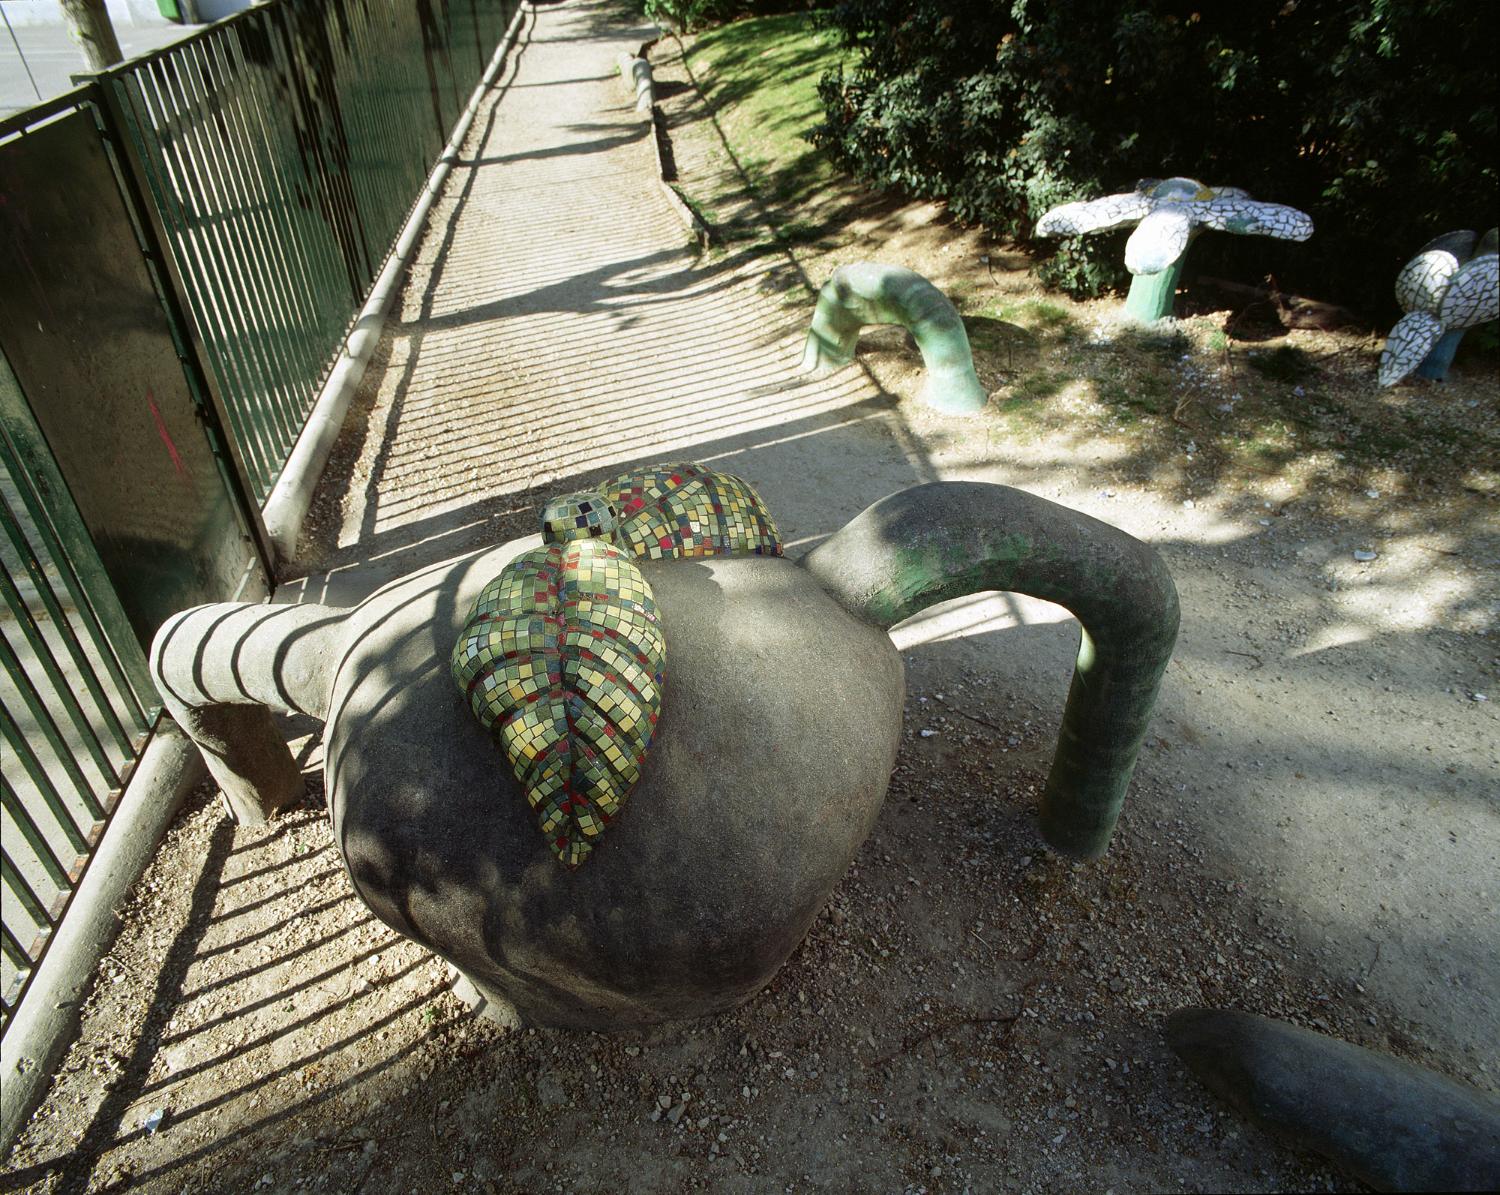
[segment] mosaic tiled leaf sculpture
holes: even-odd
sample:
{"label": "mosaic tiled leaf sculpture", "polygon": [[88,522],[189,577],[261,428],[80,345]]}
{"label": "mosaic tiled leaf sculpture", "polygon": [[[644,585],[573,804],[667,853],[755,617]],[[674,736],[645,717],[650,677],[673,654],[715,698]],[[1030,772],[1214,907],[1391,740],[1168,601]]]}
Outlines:
{"label": "mosaic tiled leaf sculpture", "polygon": [[571,870],[586,860],[638,781],[660,709],[665,665],[665,641],[651,589],[629,556],[605,540],[586,535],[558,542],[549,529],[549,542],[518,557],[484,588],[455,646],[451,661],[452,673],[479,720],[491,730],[525,792],[550,850]]}
{"label": "mosaic tiled leaf sculpture", "polygon": [[1500,234],[1493,228],[1481,239],[1473,230],[1459,230],[1443,234],[1427,244],[1401,270],[1395,284],[1396,298],[1406,313],[1390,330],[1379,366],[1378,381],[1381,386],[1394,385],[1416,369],[1424,376],[1442,379],[1465,329],[1495,319],[1500,308]]}
{"label": "mosaic tiled leaf sculpture", "polygon": [[1135,192],[1061,205],[1046,212],[1037,225],[1036,235],[1050,237],[1104,231],[1134,224],[1138,226],[1126,244],[1126,266],[1134,274],[1153,274],[1168,268],[1184,252],[1195,227],[1246,235],[1257,235],[1296,241],[1306,240],[1313,233],[1312,219],[1296,208],[1253,200],[1245,190],[1231,187],[1207,187],[1193,179],[1141,179]]}
{"label": "mosaic tiled leaf sculpture", "polygon": [[521,784],[549,847],[570,870],[585,861],[638,782],[660,710],[666,643],[651,589],[632,558],[669,559],[731,554],[782,555],[779,533],[754,490],[741,479],[687,462],[620,474],[596,490],[569,494],[546,505],[542,517],[544,545],[516,558],[482,590],[453,651],[450,669],[476,716],[491,731]]}
{"label": "mosaic tiled leaf sculpture", "polygon": [[649,559],[704,557],[723,554],[781,555],[783,550],[778,530],[754,490],[739,478],[685,462],[625,473],[606,481],[599,489],[619,516],[614,542],[634,555]]}

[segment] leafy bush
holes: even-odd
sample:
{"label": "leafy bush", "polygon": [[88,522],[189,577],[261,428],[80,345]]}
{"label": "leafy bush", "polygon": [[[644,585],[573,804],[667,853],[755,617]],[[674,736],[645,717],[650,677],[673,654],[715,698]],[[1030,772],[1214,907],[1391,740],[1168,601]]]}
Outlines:
{"label": "leafy bush", "polygon": [[649,19],[662,27],[679,32],[694,32],[740,17],[770,15],[811,8],[810,0],[643,0],[642,10]]}
{"label": "leafy bush", "polygon": [[[831,72],[820,84],[826,117],[814,139],[868,180],[918,196],[945,199],[955,215],[1025,241],[1044,210],[1057,203],[1130,189],[1138,177],[1180,175],[1247,188],[1256,198],[1298,206],[1313,215],[1318,231],[1305,245],[1210,234],[1198,241],[1190,263],[1199,270],[1256,280],[1270,272],[1285,289],[1326,296],[1388,318],[1394,274],[1423,242],[1450,228],[1491,226],[1498,210],[1495,74],[1488,50],[1500,28],[1500,6],[1455,0],[1246,0],[1229,6],[1138,0],[843,0],[822,17],[860,56],[854,70]],[[1120,237],[1098,236],[1038,245],[1055,251],[1043,275],[1073,294],[1090,294],[1124,279]]]}

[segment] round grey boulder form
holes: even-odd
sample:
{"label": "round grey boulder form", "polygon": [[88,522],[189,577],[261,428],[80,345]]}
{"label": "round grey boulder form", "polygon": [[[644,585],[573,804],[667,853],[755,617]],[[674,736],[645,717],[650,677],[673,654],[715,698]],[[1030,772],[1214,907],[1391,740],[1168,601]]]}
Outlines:
{"label": "round grey boulder form", "polygon": [[1292,1025],[1240,1011],[1191,1008],[1174,1012],[1167,1022],[1167,1040],[1206,1087],[1255,1122],[1296,1148],[1316,1151],[1346,1168],[1361,1180],[1380,1191],[1492,1191],[1500,1189],[1500,1098],[1421,1066]]}
{"label": "round grey boulder form", "polygon": [[825,542],[807,566],[769,555],[636,562],[655,595],[668,645],[661,713],[639,783],[588,863],[570,872],[552,856],[507,761],[453,684],[448,657],[480,589],[539,536],[429,569],[388,587],[356,608],[221,604],[183,612],[162,628],[152,649],[152,669],[169,709],[198,744],[237,818],[259,821],[300,796],[301,782],[269,711],[300,711],[326,719],[325,778],[335,838],[355,890],[382,921],[450,961],[501,1018],[606,1031],[733,1008],[766,984],[800,941],[875,824],[901,736],[903,666],[884,629],[927,603],[982,588],[1041,594],[1080,612],[1086,627],[1043,824],[1050,841],[1077,854],[1098,854],[1107,842],[1176,630],[1176,591],[1154,551],[1109,526],[1007,487],[942,483],[892,495]]}

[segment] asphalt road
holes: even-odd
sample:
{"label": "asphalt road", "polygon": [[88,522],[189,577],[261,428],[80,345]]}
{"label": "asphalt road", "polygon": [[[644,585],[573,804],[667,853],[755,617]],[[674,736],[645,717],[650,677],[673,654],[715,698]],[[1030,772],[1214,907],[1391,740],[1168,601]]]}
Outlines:
{"label": "asphalt road", "polygon": [[[67,91],[72,86],[70,76],[87,70],[81,49],[74,43],[66,27],[50,25],[14,26],[9,30],[0,24],[0,116],[6,116]],[[192,32],[198,26],[181,26],[163,19],[154,23],[143,20],[116,26],[116,35],[127,58],[145,53],[176,41]]]}

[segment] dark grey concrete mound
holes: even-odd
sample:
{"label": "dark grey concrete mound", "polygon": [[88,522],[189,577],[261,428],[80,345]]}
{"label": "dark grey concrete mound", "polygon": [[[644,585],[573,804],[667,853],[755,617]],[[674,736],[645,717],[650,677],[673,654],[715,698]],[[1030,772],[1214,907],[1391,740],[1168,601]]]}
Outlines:
{"label": "dark grey concrete mound", "polygon": [[368,602],[335,686],[326,752],[334,830],[358,893],[386,923],[450,959],[490,1002],[509,1002],[528,1023],[608,1030],[717,1012],[740,1003],[764,985],[799,942],[874,824],[898,746],[905,686],[899,657],[884,633],[849,617],[802,568],[779,558],[753,557],[642,563],[668,633],[663,711],[640,783],[588,862],[571,874],[550,854],[508,764],[454,688],[445,659],[479,576],[451,573]]}
{"label": "dark grey concrete mound", "polygon": [[1492,1191],[1500,1189],[1500,1099],[1429,1069],[1308,1030],[1241,1011],[1182,1009],[1168,1018],[1166,1034],[1171,1046],[1210,1090],[1290,1146],[1324,1155],[1381,1191]]}

